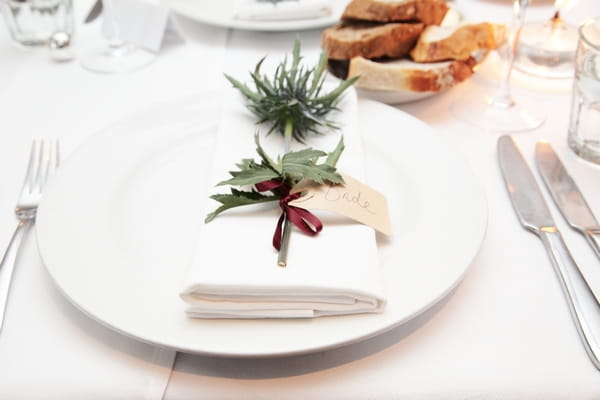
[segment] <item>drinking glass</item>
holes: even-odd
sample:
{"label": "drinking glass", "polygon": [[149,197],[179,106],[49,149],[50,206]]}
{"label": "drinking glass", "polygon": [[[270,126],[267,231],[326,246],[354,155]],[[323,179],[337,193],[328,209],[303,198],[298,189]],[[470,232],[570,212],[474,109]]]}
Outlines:
{"label": "drinking glass", "polygon": [[575,77],[573,85],[570,119],[568,133],[568,144],[575,154],[586,160],[600,165],[600,17],[585,21],[579,29],[579,37],[575,60]]}
{"label": "drinking glass", "polygon": [[103,7],[102,14],[109,31],[106,45],[99,48],[94,48],[85,52],[79,57],[79,61],[83,67],[95,72],[108,73],[115,73],[133,71],[145,67],[155,60],[155,54],[123,40],[120,35],[119,24],[116,17],[113,0],[102,0]]}
{"label": "drinking glass", "polygon": [[541,126],[545,120],[545,116],[541,111],[533,109],[527,109],[515,102],[512,96],[510,86],[510,79],[513,67],[519,36],[525,17],[525,13],[529,0],[513,0],[513,19],[504,48],[505,52],[502,73],[500,79],[500,85],[495,94],[484,98],[474,97],[464,99],[452,105],[452,110],[457,117],[465,121],[488,131],[497,132],[515,132],[531,130]]}
{"label": "drinking glass", "polygon": [[58,32],[63,32],[69,35],[73,34],[73,9],[72,0],[0,0],[0,10],[3,16],[11,37],[18,43],[25,46],[46,45],[51,36]]}

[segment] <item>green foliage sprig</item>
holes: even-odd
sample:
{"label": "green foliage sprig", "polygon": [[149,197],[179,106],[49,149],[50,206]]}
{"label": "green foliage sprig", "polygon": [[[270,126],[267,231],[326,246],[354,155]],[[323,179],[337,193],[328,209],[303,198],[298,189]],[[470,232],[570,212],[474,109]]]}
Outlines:
{"label": "green foliage sprig", "polygon": [[[260,143],[258,134],[255,134],[256,151],[260,158],[259,163],[252,159],[244,159],[236,165],[240,170],[229,172],[231,178],[217,184],[217,186],[229,185],[243,187],[274,179],[280,180],[291,188],[297,185],[300,181],[307,180],[320,184],[339,184],[344,183],[343,179],[334,167],[344,149],[343,137],[332,152],[328,153],[310,148],[289,152],[274,160],[266,154]],[[215,194],[210,197],[222,204],[217,209],[206,216],[205,223],[209,222],[222,212],[235,207],[280,200],[281,196],[279,193],[263,194],[253,189],[247,191],[231,188],[229,194]],[[319,161],[326,156],[324,163]]]}
{"label": "green foliage sprig", "polygon": [[300,41],[296,39],[294,45],[291,61],[287,57],[278,65],[272,79],[261,73],[260,69],[265,58],[261,59],[250,74],[254,85],[254,90],[225,73],[226,78],[247,98],[249,108],[259,119],[258,124],[266,122],[272,123],[268,133],[276,131],[285,136],[290,136],[303,144],[308,134],[321,134],[320,129],[324,127],[335,129],[340,128],[326,116],[329,112],[337,109],[341,94],[359,78],[357,77],[342,81],[337,87],[328,93],[323,93],[327,58],[326,52],[322,52],[318,64],[312,68],[301,66]]}

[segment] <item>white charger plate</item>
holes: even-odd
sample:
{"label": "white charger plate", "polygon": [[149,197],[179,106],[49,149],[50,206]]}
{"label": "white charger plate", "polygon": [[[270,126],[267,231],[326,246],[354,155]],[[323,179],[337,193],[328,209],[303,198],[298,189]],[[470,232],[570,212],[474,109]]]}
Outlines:
{"label": "white charger plate", "polygon": [[308,19],[273,21],[265,21],[236,19],[233,14],[235,4],[236,0],[223,0],[215,1],[193,0],[162,0],[162,3],[172,10],[181,15],[206,24],[235,29],[259,31],[291,31],[312,29],[325,27],[333,25],[338,22],[343,11],[349,0],[332,0],[332,5],[333,11],[330,16]]}
{"label": "white charger plate", "polygon": [[487,220],[487,209],[484,193],[465,160],[426,124],[394,108],[368,100],[359,100],[359,119],[365,147],[367,175],[370,184],[387,195],[394,229],[393,238],[377,237],[388,303],[384,313],[291,320],[207,320],[188,318],[184,312],[185,305],[178,295],[193,254],[198,229],[203,222],[203,203],[212,188],[207,180],[219,112],[218,99],[213,92],[202,96],[173,101],[125,118],[92,137],[68,158],[48,184],[38,212],[37,235],[40,252],[47,270],[62,293],[87,315],[112,329],[142,341],[186,352],[224,356],[255,357],[301,354],[350,344],[381,333],[410,320],[442,299],[460,282],[484,238]]}

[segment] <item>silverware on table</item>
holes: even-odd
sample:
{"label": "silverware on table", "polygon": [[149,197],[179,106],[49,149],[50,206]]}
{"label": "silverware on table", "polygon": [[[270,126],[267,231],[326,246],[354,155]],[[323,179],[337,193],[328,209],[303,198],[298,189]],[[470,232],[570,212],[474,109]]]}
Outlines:
{"label": "silverware on table", "polygon": [[572,228],[583,234],[599,258],[600,258],[600,226],[578,187],[548,142],[538,142],[536,145],[536,160],[539,171],[555,202],[565,219]]}
{"label": "silverware on table", "polygon": [[554,222],[546,203],[531,171],[516,145],[510,136],[501,136],[498,141],[498,150],[499,162],[510,198],[516,213],[522,225],[537,235],[542,241],[550,257],[566,298],[572,316],[587,353],[596,368],[600,369],[600,306],[576,263],[569,252],[563,239]]}
{"label": "silverware on table", "polygon": [[43,140],[39,141],[33,141],[30,152],[26,175],[15,209],[15,213],[19,222],[6,251],[0,263],[0,330],[2,329],[12,274],[14,269],[18,251],[23,238],[35,220],[39,201],[41,197],[42,190],[49,176],[53,174],[59,163],[59,150],[57,141]]}
{"label": "silverware on table", "polygon": [[102,0],[96,0],[94,4],[88,13],[85,19],[84,18],[84,23],[90,23],[94,21],[102,12],[103,8],[103,5]]}

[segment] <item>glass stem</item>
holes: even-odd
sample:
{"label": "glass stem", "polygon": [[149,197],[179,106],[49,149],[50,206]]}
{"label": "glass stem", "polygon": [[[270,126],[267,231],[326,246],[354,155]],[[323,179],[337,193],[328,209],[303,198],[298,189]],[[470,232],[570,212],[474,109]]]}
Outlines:
{"label": "glass stem", "polygon": [[[277,262],[280,267],[285,267],[287,264],[287,255],[289,243],[291,228],[289,221],[286,216],[284,221],[281,245],[279,251],[278,258]],[[293,128],[293,124],[291,119],[287,119],[284,134],[284,152],[286,153],[291,150],[291,143]]]}
{"label": "glass stem", "polygon": [[530,0],[514,0],[513,5],[513,20],[507,38],[505,60],[503,64],[502,78],[498,92],[490,101],[490,105],[504,108],[510,108],[515,104],[511,93],[510,80],[519,40],[519,36],[525,19],[525,12]]}
{"label": "glass stem", "polygon": [[109,31],[109,35],[107,39],[109,43],[109,47],[113,49],[117,49],[123,46],[124,42],[122,41],[118,24],[115,13],[114,14],[113,0],[102,0],[103,5],[103,9],[102,13],[105,20],[107,24]]}

